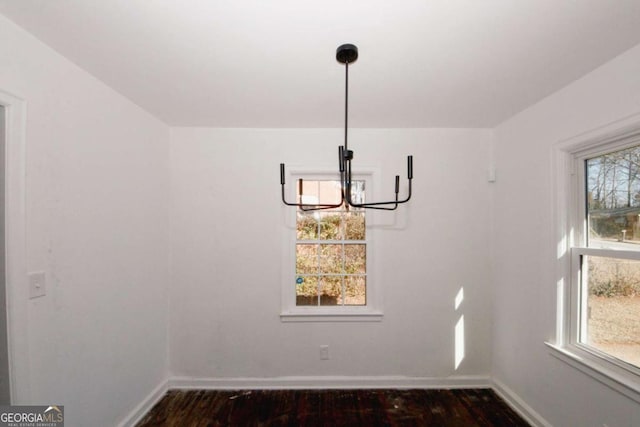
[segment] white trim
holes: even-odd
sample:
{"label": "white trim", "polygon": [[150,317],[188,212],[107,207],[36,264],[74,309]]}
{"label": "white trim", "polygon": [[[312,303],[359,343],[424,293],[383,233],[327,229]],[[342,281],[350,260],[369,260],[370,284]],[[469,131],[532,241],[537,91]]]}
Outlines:
{"label": "white trim", "polygon": [[289,312],[281,312],[280,317],[282,322],[380,322],[383,318],[383,313],[378,311],[362,312],[340,312],[340,307],[336,307],[333,312],[331,309],[322,310],[322,308],[310,310],[307,314],[301,309],[309,307],[300,307],[298,310]]}
{"label": "white trim", "polygon": [[26,275],[26,192],[25,188],[26,174],[26,101],[0,90],[0,104],[4,106],[6,113],[5,169],[5,226],[7,327],[11,404],[23,404],[30,403],[30,388],[27,301],[28,301]]}
{"label": "white trim", "polygon": [[512,390],[499,380],[492,378],[492,387],[495,392],[515,411],[531,425],[537,427],[552,427],[552,425],[533,409],[519,396]]}
{"label": "white trim", "polygon": [[614,258],[618,258],[630,260],[640,260],[640,251],[636,250],[617,249],[617,248],[612,249],[608,248],[580,247],[576,246],[571,248],[572,255],[571,256],[575,258],[583,255],[590,256]]}
{"label": "white trim", "polygon": [[557,345],[547,342],[545,343],[550,350],[551,355],[586,374],[612,389],[639,403],[640,403],[640,388],[637,382],[630,380],[628,376],[607,368],[597,360],[591,360],[587,351],[582,357],[575,349]]}
{"label": "white trim", "polygon": [[557,143],[556,149],[568,153],[579,153],[594,150],[600,145],[614,143],[619,140],[626,139],[640,132],[640,112],[613,122],[578,135],[568,138]]}
{"label": "white trim", "polygon": [[585,206],[583,181],[584,170],[579,170],[586,158],[626,147],[640,141],[640,114],[635,114],[613,123],[557,143],[553,149],[554,174],[553,178],[555,190],[553,203],[555,220],[554,240],[552,244],[558,247],[553,261],[556,265],[557,323],[555,343],[546,343],[551,355],[599,381],[635,401],[640,402],[640,386],[637,373],[623,367],[606,355],[601,355],[580,344],[578,329],[580,321],[579,303],[578,299],[581,294],[579,287],[580,255],[612,256],[628,259],[638,259],[638,253],[633,251],[582,247],[586,228],[583,206]]}
{"label": "white trim", "polygon": [[409,388],[432,389],[477,388],[491,388],[491,379],[487,376],[455,376],[443,378],[392,376],[294,376],[290,377],[256,378],[239,377],[235,378],[208,378],[186,377],[173,377],[168,379],[168,389],[194,389],[231,390],[250,389],[254,390],[287,389],[379,389],[383,388],[404,389]]}
{"label": "white trim", "polygon": [[119,423],[116,425],[119,427],[134,427],[153,407],[165,395],[168,390],[168,380],[163,381],[157,386]]}

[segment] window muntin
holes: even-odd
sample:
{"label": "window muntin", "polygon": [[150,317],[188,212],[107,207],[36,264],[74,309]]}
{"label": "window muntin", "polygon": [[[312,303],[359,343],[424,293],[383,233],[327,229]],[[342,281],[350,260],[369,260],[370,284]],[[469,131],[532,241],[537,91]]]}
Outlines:
{"label": "window muntin", "polygon": [[[334,209],[311,211],[303,211],[299,207],[296,214],[295,277],[296,306],[367,306],[367,272],[366,268],[367,250],[365,209],[339,207]],[[306,203],[329,203],[340,198],[340,182],[335,180],[320,180],[303,180],[302,201]],[[353,181],[352,186],[352,197],[358,202],[363,202],[365,195],[365,181]]]}

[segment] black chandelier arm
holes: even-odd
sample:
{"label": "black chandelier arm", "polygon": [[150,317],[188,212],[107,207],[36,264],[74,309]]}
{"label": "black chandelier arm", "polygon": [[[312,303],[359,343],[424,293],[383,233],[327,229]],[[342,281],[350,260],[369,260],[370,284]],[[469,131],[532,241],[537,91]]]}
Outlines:
{"label": "black chandelier arm", "polygon": [[282,186],[282,201],[285,205],[289,206],[298,207],[303,211],[311,211],[331,209],[337,208],[343,205],[343,201],[340,202],[340,204],[329,205],[296,203],[287,202],[284,193],[285,193],[284,186]]}
{"label": "black chandelier arm", "polygon": [[[324,210],[327,209],[338,208],[344,204],[344,193],[342,193],[341,199],[339,203],[335,204],[313,204],[297,203],[287,202],[285,194],[285,164],[281,162],[280,166],[281,188],[281,195],[282,201],[285,205],[290,206],[299,207],[301,210],[306,211]],[[299,193],[302,195],[302,179],[300,179],[299,182],[300,189]]]}
{"label": "black chandelier arm", "polygon": [[[379,202],[357,203],[353,203],[350,201],[350,197],[347,198],[347,202],[350,206],[355,207],[367,208],[372,209],[395,210],[398,205],[406,203],[411,199],[411,181],[410,179],[408,184],[409,188],[408,194],[406,198],[402,200],[397,199],[392,201]],[[393,208],[384,208],[380,206],[393,205]]]}
{"label": "black chandelier arm", "polygon": [[378,205],[389,205],[393,204],[395,206],[392,208],[387,208],[387,210],[395,210],[398,205],[406,203],[411,199],[411,192],[412,182],[410,179],[408,182],[408,194],[406,198],[402,200],[397,200],[397,192],[396,195],[396,200],[392,201],[384,202],[377,202],[365,203],[358,205],[352,205],[355,207],[374,208]]}
{"label": "black chandelier arm", "polygon": [[399,205],[408,202],[409,198],[403,201],[397,200],[397,192],[396,195],[396,200],[392,201],[380,202],[360,203],[356,203],[352,202],[350,195],[350,188],[351,186],[349,182],[348,187],[347,194],[349,194],[346,198],[346,202],[349,206],[359,208],[385,210],[391,211],[392,210],[396,210]]}
{"label": "black chandelier arm", "polygon": [[[396,210],[400,202],[396,201],[382,202],[360,203],[353,203],[351,200],[350,194],[345,200],[348,205],[355,208],[373,209],[391,211]],[[352,185],[348,184],[349,189],[347,192],[349,195],[351,186]],[[391,207],[388,205],[393,205]]]}
{"label": "black chandelier arm", "polygon": [[396,174],[395,181],[395,200],[380,202],[354,203],[351,199],[351,160],[345,160],[346,165],[346,176],[344,180],[345,192],[345,202],[352,207],[369,209],[390,210],[397,210],[398,205],[406,203],[411,199],[412,193],[413,165],[413,157],[411,154],[407,159],[408,194],[406,198],[401,200],[398,199],[400,178]]}

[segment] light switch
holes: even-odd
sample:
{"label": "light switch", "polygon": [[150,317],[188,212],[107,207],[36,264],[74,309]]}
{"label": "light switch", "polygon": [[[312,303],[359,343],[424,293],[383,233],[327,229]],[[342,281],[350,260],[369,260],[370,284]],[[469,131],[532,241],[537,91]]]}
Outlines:
{"label": "light switch", "polygon": [[327,345],[320,345],[320,359],[323,360],[329,360],[329,346]]}
{"label": "light switch", "polygon": [[46,277],[45,272],[34,272],[28,274],[29,290],[29,298],[31,299],[44,296],[46,295]]}

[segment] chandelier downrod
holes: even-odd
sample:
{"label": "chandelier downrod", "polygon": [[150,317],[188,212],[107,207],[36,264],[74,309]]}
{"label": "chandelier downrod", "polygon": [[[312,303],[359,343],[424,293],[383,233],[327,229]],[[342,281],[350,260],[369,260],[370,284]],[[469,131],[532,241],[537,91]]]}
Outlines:
{"label": "chandelier downrod", "polygon": [[302,202],[303,192],[303,179],[298,179],[298,203],[287,202],[285,195],[285,163],[280,164],[281,197],[284,205],[298,207],[304,211],[311,211],[338,208],[344,205],[346,209],[350,207],[367,209],[390,210],[396,210],[399,205],[406,203],[411,199],[413,172],[413,155],[408,155],[407,162],[408,192],[406,198],[399,200],[400,178],[397,174],[395,177],[395,200],[381,202],[355,203],[352,199],[352,170],[351,165],[354,155],[353,151],[348,149],[348,93],[349,83],[348,76],[349,64],[355,62],[358,57],[358,48],[352,44],[343,44],[336,50],[336,59],[345,65],[345,109],[344,132],[344,144],[338,147],[339,168],[341,187],[341,199],[339,203],[333,204],[308,204]]}

